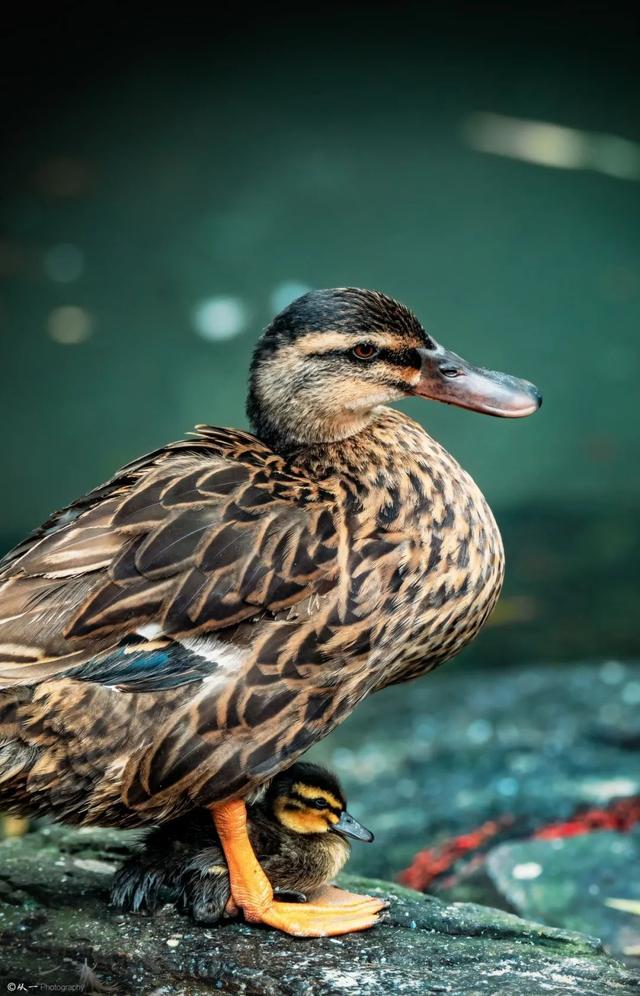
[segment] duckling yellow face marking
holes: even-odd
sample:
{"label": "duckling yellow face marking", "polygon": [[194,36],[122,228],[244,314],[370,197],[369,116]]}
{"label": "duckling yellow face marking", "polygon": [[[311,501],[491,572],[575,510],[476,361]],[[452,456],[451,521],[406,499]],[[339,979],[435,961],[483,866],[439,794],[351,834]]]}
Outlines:
{"label": "duckling yellow face marking", "polygon": [[275,801],[273,809],[278,821],[286,828],[296,833],[309,834],[325,833],[338,823],[344,806],[332,793],[325,789],[296,782],[288,793],[280,796]]}
{"label": "duckling yellow face marking", "polygon": [[300,782],[294,784],[292,791],[294,795],[302,796],[302,798],[314,802],[320,800],[324,800],[328,807],[338,812],[338,818],[340,813],[344,807],[344,802],[336,798],[337,797],[326,789],[306,785]]}

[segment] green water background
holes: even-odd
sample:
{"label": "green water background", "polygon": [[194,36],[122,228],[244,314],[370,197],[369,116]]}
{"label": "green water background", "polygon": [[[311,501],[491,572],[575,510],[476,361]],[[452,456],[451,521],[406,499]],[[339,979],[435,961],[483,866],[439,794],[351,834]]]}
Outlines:
{"label": "green water background", "polygon": [[[450,449],[484,489],[504,532],[509,562],[505,597],[492,625],[463,657],[467,662],[504,666],[527,660],[635,655],[640,649],[637,623],[640,471],[638,432],[640,277],[640,188],[633,164],[635,144],[617,148],[628,170],[552,167],[479,151],[469,142],[470,115],[488,113],[570,127],[579,135],[603,133],[635,143],[640,139],[636,41],[624,18],[464,9],[266,13],[245,24],[186,19],[178,30],[158,14],[148,20],[110,17],[96,27],[83,7],[72,3],[40,24],[18,19],[4,42],[16,65],[1,97],[6,150],[0,165],[0,303],[2,466],[0,545],[5,550],[48,514],[106,478],[122,463],[186,432],[197,422],[245,426],[244,391],[252,344],[279,304],[298,288],[343,285],[378,288],[410,305],[437,339],[475,362],[530,378],[542,388],[546,402],[537,417],[521,422],[504,422],[420,401],[402,405]],[[198,306],[221,298],[235,308],[241,330],[223,341],[203,338],[196,330]]]}

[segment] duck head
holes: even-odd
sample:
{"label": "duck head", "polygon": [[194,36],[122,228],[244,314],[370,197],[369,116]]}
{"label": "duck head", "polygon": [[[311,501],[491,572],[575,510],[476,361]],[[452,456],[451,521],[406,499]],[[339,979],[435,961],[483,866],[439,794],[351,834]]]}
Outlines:
{"label": "duck head", "polygon": [[322,834],[330,832],[372,843],[374,836],[347,812],[344,794],[336,777],[329,771],[315,764],[299,762],[288,769],[278,774],[271,783],[265,797],[264,804],[271,818],[289,831],[302,834]]}
{"label": "duck head", "polygon": [[312,291],[294,301],[271,322],[257,343],[251,368],[247,412],[258,436],[277,450],[344,439],[364,428],[378,406],[406,397],[417,396],[500,417],[519,418],[532,414],[541,406],[542,398],[536,387],[526,380],[475,366],[438,344],[406,307],[379,292],[349,288],[337,288]]}

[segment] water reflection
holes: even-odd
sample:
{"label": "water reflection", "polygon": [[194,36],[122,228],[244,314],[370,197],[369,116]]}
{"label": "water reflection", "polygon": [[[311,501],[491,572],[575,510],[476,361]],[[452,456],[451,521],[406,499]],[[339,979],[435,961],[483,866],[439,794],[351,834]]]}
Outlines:
{"label": "water reflection", "polygon": [[520,160],[543,166],[565,169],[582,169],[596,171],[619,179],[640,180],[640,143],[614,135],[584,131],[553,123],[516,118],[494,113],[480,112],[469,115],[462,123],[462,134],[471,147],[478,151]]}

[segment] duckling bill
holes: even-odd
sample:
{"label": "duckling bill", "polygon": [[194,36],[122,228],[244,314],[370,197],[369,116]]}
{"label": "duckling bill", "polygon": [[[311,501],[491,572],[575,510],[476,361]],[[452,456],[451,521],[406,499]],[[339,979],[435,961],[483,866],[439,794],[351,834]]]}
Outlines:
{"label": "duckling bill", "polygon": [[199,425],[194,435],[135,460],[108,481],[50,517],[0,562],[0,807],[83,825],[145,827],[166,823],[200,807],[210,810],[225,858],[232,900],[248,920],[304,936],[345,933],[373,926],[383,904],[373,898],[325,899],[305,906],[278,901],[250,842],[246,811],[275,777],[339,724],[368,694],[426,673],[452,657],[478,633],[500,594],[505,566],[500,533],[484,497],[469,475],[418,423],[388,405],[413,395],[512,419],[532,414],[542,402],[537,389],[527,381],[475,367],[440,346],[406,307],[376,291],[336,288],[307,293],[275,317],[256,344],[250,371],[247,410],[254,432]]}
{"label": "duckling bill", "polygon": [[[374,835],[347,812],[344,794],[336,775],[317,765],[298,762],[275,778],[262,798],[248,806],[248,833],[253,849],[277,896],[302,902],[329,885],[346,863],[350,853],[349,839],[371,843]],[[224,916],[238,912],[231,900],[231,888],[223,848],[207,810],[196,810],[149,833],[141,852],[125,864],[115,876],[111,900],[119,910],[154,913],[163,901],[173,902],[200,923],[215,924]]]}

